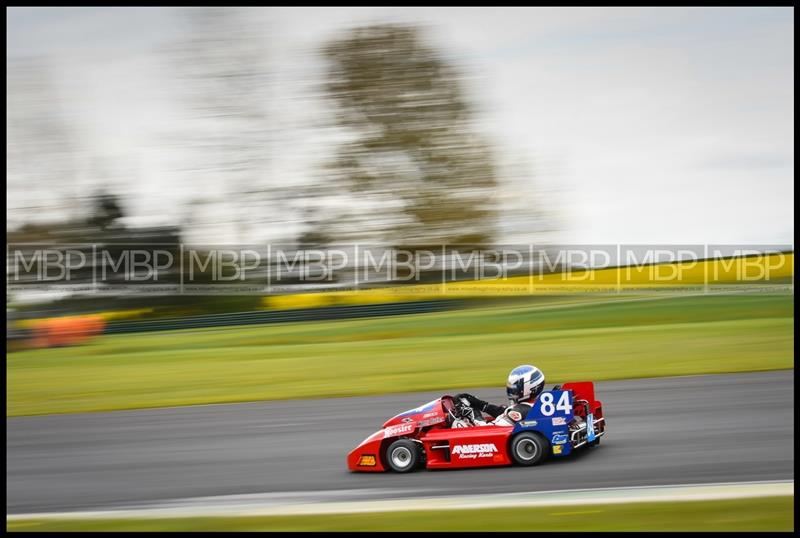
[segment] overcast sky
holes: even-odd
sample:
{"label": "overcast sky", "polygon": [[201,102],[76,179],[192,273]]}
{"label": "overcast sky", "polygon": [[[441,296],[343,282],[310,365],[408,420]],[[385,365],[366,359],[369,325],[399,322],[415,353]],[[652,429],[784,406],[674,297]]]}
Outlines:
{"label": "overcast sky", "polygon": [[[470,94],[482,113],[481,126],[506,158],[532,162],[535,178],[520,199],[542,192],[561,216],[562,231],[555,240],[584,243],[793,243],[793,89],[793,8],[644,9],[518,8],[498,9],[252,8],[247,19],[261,26],[275,83],[275,121],[284,133],[275,143],[273,170],[289,183],[317,172],[324,139],[317,135],[314,89],[323,72],[310,52],[348,28],[373,21],[409,21],[427,24],[431,41],[470,76]],[[144,220],[166,217],[187,189],[172,172],[174,165],[160,143],[182,116],[181,104],[167,82],[170,73],[160,52],[185,34],[186,26],[178,10],[153,8],[22,9],[7,10],[7,60],[40,55],[51,59],[54,83],[66,115],[80,124],[81,145],[92,148],[93,155],[135,170],[136,181],[121,180],[120,186],[130,198],[130,211]]]}

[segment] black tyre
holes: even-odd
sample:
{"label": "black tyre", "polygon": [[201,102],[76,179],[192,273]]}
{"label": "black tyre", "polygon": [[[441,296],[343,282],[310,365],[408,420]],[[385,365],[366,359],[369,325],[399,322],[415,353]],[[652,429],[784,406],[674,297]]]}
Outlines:
{"label": "black tyre", "polygon": [[401,473],[411,472],[417,467],[421,460],[420,446],[417,443],[409,439],[402,438],[396,440],[389,445],[386,452],[386,461],[389,467],[396,472]]}
{"label": "black tyre", "polygon": [[548,442],[541,434],[529,432],[523,432],[514,437],[511,444],[511,453],[514,460],[517,464],[524,466],[530,466],[538,464],[548,456],[550,447]]}

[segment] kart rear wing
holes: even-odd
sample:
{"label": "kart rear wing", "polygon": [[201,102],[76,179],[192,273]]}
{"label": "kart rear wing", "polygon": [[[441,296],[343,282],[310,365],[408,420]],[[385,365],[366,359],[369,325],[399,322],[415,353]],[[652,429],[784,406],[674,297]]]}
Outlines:
{"label": "kart rear wing", "polygon": [[562,390],[569,390],[573,392],[573,401],[581,403],[585,405],[585,410],[584,417],[590,413],[594,415],[598,418],[602,418],[602,402],[595,399],[594,385],[593,382],[586,381],[582,382],[573,382],[562,384]]}
{"label": "kart rear wing", "polygon": [[562,390],[569,390],[573,392],[573,401],[575,404],[576,415],[581,416],[585,421],[581,427],[571,432],[570,441],[571,445],[575,448],[591,443],[593,444],[596,439],[604,435],[606,428],[605,420],[603,416],[602,402],[595,399],[594,386],[593,382],[574,382],[572,383],[566,383],[562,386]]}

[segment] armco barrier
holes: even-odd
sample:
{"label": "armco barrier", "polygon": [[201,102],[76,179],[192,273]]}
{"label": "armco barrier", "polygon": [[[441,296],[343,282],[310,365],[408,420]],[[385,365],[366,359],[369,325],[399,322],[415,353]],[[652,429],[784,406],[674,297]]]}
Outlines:
{"label": "armco barrier", "polygon": [[182,329],[217,327],[320,320],[329,320],[425,313],[451,309],[459,305],[462,301],[454,300],[430,300],[424,301],[382,304],[337,306],[276,311],[255,311],[217,314],[153,320],[109,322],[105,328],[105,334],[115,334]]}

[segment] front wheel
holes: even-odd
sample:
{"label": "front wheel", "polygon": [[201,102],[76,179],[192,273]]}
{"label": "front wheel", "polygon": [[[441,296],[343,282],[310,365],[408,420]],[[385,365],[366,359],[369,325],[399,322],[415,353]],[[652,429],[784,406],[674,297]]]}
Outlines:
{"label": "front wheel", "polygon": [[421,456],[419,447],[417,443],[409,439],[402,438],[397,440],[390,444],[386,452],[386,459],[390,468],[396,472],[401,473],[409,472],[415,469],[420,461]]}
{"label": "front wheel", "polygon": [[549,443],[541,434],[529,432],[522,432],[513,439],[511,446],[512,457],[517,464],[524,466],[530,466],[535,465],[543,460],[548,455],[549,447]]}

